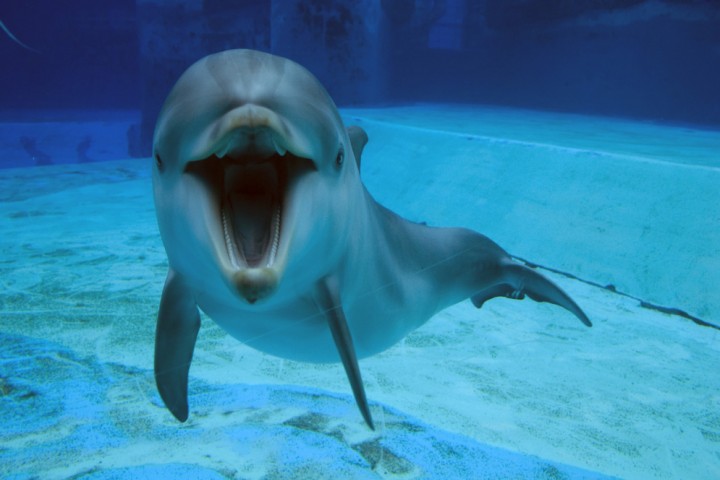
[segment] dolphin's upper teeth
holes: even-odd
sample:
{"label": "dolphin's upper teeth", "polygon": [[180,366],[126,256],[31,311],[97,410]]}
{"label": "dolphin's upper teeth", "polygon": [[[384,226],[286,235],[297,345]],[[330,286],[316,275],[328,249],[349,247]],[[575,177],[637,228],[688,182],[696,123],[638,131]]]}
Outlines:
{"label": "dolphin's upper teeth", "polygon": [[226,156],[227,156],[230,151],[232,142],[230,140],[226,140],[222,145],[220,148],[219,147],[215,153],[215,154],[218,158],[222,158]]}
{"label": "dolphin's upper teeth", "polygon": [[272,141],[276,152],[281,156],[283,156],[287,153],[287,149],[286,149],[280,145],[279,144],[274,136],[273,137]]}

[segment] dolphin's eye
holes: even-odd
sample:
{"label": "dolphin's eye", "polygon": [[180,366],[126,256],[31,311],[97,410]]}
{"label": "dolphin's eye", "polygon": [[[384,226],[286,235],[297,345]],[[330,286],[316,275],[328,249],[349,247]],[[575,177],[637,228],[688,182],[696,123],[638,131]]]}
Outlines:
{"label": "dolphin's eye", "polygon": [[343,146],[341,145],[336,157],[336,164],[339,166],[343,164],[345,155]]}
{"label": "dolphin's eye", "polygon": [[162,170],[163,166],[163,162],[159,154],[159,153],[156,152],[154,156],[157,167]]}

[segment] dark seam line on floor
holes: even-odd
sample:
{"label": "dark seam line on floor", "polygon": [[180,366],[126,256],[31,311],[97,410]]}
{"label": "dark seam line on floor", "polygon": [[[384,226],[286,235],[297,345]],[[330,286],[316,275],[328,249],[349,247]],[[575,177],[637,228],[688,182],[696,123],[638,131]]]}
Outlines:
{"label": "dark seam line on floor", "polygon": [[680,309],[672,307],[667,307],[651,303],[629,294],[617,290],[615,286],[611,284],[607,285],[602,285],[592,281],[580,278],[570,273],[559,270],[538,264],[517,256],[511,255],[511,257],[523,263],[532,268],[537,268],[552,272],[581,282],[592,286],[607,290],[622,296],[638,301],[640,305],[640,307],[661,312],[662,313],[683,317],[690,320],[698,325],[715,329],[720,330],[720,326],[707,322]]}

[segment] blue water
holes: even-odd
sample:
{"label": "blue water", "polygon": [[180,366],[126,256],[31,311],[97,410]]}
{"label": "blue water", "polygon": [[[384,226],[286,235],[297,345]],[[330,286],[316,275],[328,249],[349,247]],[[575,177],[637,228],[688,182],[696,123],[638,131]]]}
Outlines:
{"label": "blue water", "polygon": [[[4,478],[629,478],[633,479],[720,478],[720,296],[713,289],[720,281],[720,46],[720,9],[711,2],[632,1],[551,3],[532,0],[361,1],[185,2],[184,7],[147,0],[82,1],[69,7],[48,1],[15,3],[0,11],[0,59],[0,225],[0,476]],[[362,180],[380,203],[412,220],[440,226],[465,226],[490,236],[515,256],[531,261],[572,295],[594,322],[589,330],[559,308],[527,301],[493,300],[478,311],[467,301],[445,310],[389,350],[360,362],[377,431],[362,423],[341,365],[312,365],[275,358],[235,341],[205,316],[190,372],[190,421],[181,425],[164,409],[152,375],[155,317],[168,263],[155,222],[150,173],[150,141],[157,111],[176,78],[190,63],[211,52],[238,47],[254,48],[294,58],[315,73],[341,107],[344,123],[362,126],[371,139],[363,155]]]}

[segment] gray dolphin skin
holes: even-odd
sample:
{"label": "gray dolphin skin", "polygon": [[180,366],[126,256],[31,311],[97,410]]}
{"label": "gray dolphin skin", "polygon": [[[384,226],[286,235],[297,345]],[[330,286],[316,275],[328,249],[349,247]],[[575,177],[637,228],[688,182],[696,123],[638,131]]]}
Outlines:
{"label": "gray dolphin skin", "polygon": [[180,422],[188,418],[188,375],[200,322],[198,307],[232,336],[251,347],[276,356],[306,362],[342,362],[361,413],[370,428],[374,428],[357,361],[387,349],[444,308],[470,297],[477,308],[493,297],[530,298],[559,305],[590,326],[587,316],[564,291],[534,270],[514,261],[503,249],[483,235],[463,228],[435,228],[407,221],[375,202],[360,180],[360,158],[368,137],[360,127],[345,128],[335,105],[318,80],[303,67],[287,59],[251,50],[233,50],[207,56],[190,67],[178,80],[161,110],[154,135],[153,190],[159,228],[169,261],[169,270],[159,306],[154,364],[157,387],[166,406]]}

